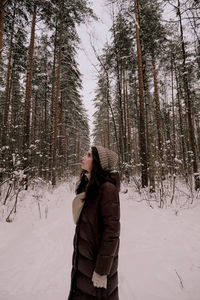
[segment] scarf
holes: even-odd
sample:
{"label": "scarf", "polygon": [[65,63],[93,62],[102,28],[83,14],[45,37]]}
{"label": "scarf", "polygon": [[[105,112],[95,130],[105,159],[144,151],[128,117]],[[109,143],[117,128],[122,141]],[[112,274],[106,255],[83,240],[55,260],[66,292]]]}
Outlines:
{"label": "scarf", "polygon": [[72,205],[72,208],[74,223],[77,224],[82,210],[84,204],[85,192],[83,192],[79,194],[74,198]]}
{"label": "scarf", "polygon": [[[72,211],[73,215],[74,223],[77,224],[83,207],[85,200],[86,193],[85,192],[81,192],[83,193],[78,194],[74,199],[72,203]],[[87,176],[89,182],[90,179],[90,175],[91,177],[90,173],[86,173],[85,175]]]}

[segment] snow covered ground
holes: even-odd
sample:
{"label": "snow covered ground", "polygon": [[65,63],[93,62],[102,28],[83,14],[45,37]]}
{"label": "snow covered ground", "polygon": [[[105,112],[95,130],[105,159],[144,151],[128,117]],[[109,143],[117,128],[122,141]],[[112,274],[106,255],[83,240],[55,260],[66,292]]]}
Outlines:
{"label": "snow covered ground", "polygon": [[[137,202],[139,196],[132,189],[126,194],[121,193],[121,240],[120,251],[119,282],[120,300],[200,300],[200,204],[194,208],[182,210],[176,215],[172,209],[151,208],[144,202]],[[70,283],[71,262],[74,228],[71,212],[71,204],[73,197],[73,186],[62,184],[53,191],[42,190],[39,195],[33,190],[23,194],[23,200],[19,203],[17,216],[12,223],[0,222],[0,300],[67,300]],[[40,200],[40,213],[37,199],[37,195]],[[1,217],[4,211],[0,211]]]}

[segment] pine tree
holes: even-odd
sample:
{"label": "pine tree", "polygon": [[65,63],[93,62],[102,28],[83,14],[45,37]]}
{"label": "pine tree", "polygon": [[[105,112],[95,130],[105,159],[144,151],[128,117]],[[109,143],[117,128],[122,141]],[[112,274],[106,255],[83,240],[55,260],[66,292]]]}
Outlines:
{"label": "pine tree", "polygon": [[136,30],[137,51],[138,60],[138,64],[139,84],[139,90],[140,110],[140,130],[139,134],[140,138],[140,154],[142,170],[142,187],[144,187],[148,186],[147,162],[147,154],[146,141],[145,122],[144,101],[144,86],[142,58],[141,42],[140,31],[140,24],[141,24],[140,20],[140,16],[139,1],[135,0],[135,10]]}
{"label": "pine tree", "polygon": [[[5,126],[0,141],[2,158],[0,167],[1,173],[4,178],[12,177],[16,169],[26,173],[26,187],[28,187],[28,179],[39,178],[53,181],[53,185],[59,179],[70,174],[76,174],[80,165],[80,158],[89,147],[90,141],[87,114],[83,105],[80,93],[82,86],[81,77],[76,60],[76,51],[79,41],[75,25],[85,21],[88,17],[94,17],[92,11],[85,1],[49,1],[47,6],[45,1],[31,3],[25,0],[12,3],[8,0],[5,6],[4,37],[3,57],[8,57],[7,65],[2,61],[1,85],[0,94],[1,99],[0,112],[1,124]],[[48,37],[40,31],[38,37],[34,27],[39,20],[44,30],[48,30]],[[63,21],[61,23],[58,17],[62,7]],[[17,157],[17,166],[14,162],[13,157]],[[25,26],[30,35],[24,30]],[[29,37],[29,45],[27,50],[27,44]],[[57,159],[52,160],[53,156]],[[55,170],[52,165],[56,166]],[[5,79],[7,74],[7,82]]]}

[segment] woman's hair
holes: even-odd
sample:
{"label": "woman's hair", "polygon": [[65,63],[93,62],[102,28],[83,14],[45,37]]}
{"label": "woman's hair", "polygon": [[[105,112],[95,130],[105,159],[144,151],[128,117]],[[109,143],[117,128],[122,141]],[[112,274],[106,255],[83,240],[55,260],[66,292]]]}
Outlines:
{"label": "woman's hair", "polygon": [[92,164],[91,176],[88,184],[88,179],[86,175],[85,176],[86,172],[84,169],[81,173],[80,180],[80,182],[76,190],[77,195],[78,194],[85,190],[86,194],[86,198],[91,201],[95,199],[99,193],[99,189],[101,184],[106,181],[106,178],[110,177],[110,171],[102,169],[97,149],[96,147],[92,147],[92,159],[93,157]]}

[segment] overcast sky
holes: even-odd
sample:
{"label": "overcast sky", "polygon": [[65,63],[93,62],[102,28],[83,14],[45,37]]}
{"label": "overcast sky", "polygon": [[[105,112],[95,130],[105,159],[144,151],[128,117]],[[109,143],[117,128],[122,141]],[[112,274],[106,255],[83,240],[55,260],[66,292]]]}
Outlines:
{"label": "overcast sky", "polygon": [[92,7],[95,13],[100,20],[98,21],[93,21],[86,25],[82,25],[78,28],[78,32],[81,40],[80,49],[78,52],[78,59],[80,72],[83,74],[83,89],[82,93],[85,106],[88,111],[89,124],[92,131],[92,116],[94,112],[93,101],[95,94],[95,90],[97,82],[97,72],[93,65],[97,65],[98,63],[92,48],[90,44],[90,36],[95,47],[100,55],[103,47],[107,40],[109,40],[110,35],[109,30],[111,26],[111,18],[109,14],[109,9],[105,5],[105,0],[93,0],[93,5]]}

